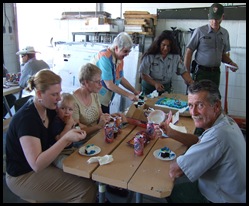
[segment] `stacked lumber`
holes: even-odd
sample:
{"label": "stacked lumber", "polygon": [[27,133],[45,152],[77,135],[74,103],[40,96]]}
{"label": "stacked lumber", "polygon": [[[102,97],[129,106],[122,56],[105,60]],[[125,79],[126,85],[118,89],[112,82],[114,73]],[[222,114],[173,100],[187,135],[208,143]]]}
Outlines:
{"label": "stacked lumber", "polygon": [[154,35],[155,33],[155,27],[157,23],[157,17],[155,14],[151,14],[147,11],[125,11],[124,16],[125,21],[124,22],[125,32],[129,33],[130,34],[136,33],[150,35]]}

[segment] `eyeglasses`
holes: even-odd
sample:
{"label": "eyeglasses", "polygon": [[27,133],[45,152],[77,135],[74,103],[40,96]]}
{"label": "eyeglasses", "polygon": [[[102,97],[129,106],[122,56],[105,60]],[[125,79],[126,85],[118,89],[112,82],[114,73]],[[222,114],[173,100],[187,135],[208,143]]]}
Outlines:
{"label": "eyeglasses", "polygon": [[123,53],[130,53],[132,51],[130,50],[123,50]]}
{"label": "eyeglasses", "polygon": [[93,82],[95,83],[100,84],[101,84],[102,80],[88,80]]}
{"label": "eyeglasses", "polygon": [[24,54],[26,55],[21,55],[22,58],[28,54]]}

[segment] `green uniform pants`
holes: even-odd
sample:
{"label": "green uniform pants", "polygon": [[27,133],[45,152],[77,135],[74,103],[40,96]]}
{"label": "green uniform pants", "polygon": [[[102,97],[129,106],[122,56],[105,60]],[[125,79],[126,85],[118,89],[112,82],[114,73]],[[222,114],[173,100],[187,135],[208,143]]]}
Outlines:
{"label": "green uniform pants", "polygon": [[201,193],[199,190],[198,186],[198,182],[197,181],[195,182],[187,182],[176,184],[175,185],[170,196],[166,198],[167,202],[170,203],[210,203]]}
{"label": "green uniform pants", "polygon": [[197,73],[193,73],[192,75],[192,79],[195,81],[199,81],[204,79],[208,79],[212,81],[218,85],[219,88],[220,80],[220,69],[218,69],[215,71],[207,71],[200,69],[198,69]]}

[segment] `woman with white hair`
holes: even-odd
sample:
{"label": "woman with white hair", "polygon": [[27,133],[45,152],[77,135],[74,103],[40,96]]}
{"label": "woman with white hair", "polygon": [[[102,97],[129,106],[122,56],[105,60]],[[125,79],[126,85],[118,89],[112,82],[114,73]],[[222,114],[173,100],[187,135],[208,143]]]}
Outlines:
{"label": "woman with white hair", "polygon": [[[92,63],[99,67],[102,71],[102,79],[101,84],[102,82],[102,87],[99,93],[99,96],[103,113],[110,113],[110,104],[114,97],[115,93],[117,93],[128,98],[132,101],[136,101],[138,100],[137,96],[140,92],[133,87],[127,80],[124,76],[123,68],[124,64],[124,58],[130,53],[133,43],[131,37],[125,32],[121,32],[114,40],[110,47],[100,51],[97,55],[93,57]],[[128,90],[126,90],[119,87],[119,83],[120,84]]]}

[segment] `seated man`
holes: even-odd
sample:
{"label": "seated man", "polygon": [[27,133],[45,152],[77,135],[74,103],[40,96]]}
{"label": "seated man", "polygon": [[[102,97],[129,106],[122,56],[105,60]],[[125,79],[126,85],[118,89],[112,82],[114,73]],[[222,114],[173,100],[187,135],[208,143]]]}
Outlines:
{"label": "seated man", "polygon": [[[246,203],[246,143],[242,132],[235,121],[230,117],[223,113],[221,102],[221,96],[217,84],[210,80],[201,80],[192,84],[188,88],[188,100],[189,110],[196,127],[205,129],[199,137],[192,134],[182,133],[171,128],[168,123],[164,122],[160,124],[161,129],[171,138],[182,143],[189,148],[184,154],[178,156],[170,165],[169,176],[174,180],[185,174],[190,181],[174,185],[171,195],[167,199],[168,203],[207,203],[211,202],[216,203]],[[160,133],[159,125],[155,131]]]}
{"label": "seated man", "polygon": [[22,59],[21,78],[20,76],[19,85],[23,88],[25,88],[27,84],[27,80],[28,80],[30,76],[32,76],[42,69],[46,69],[44,68],[50,69],[49,65],[45,62],[46,61],[36,59],[36,53],[41,53],[36,51],[35,51],[34,47],[30,46],[28,46],[15,54],[20,55],[21,55]]}

